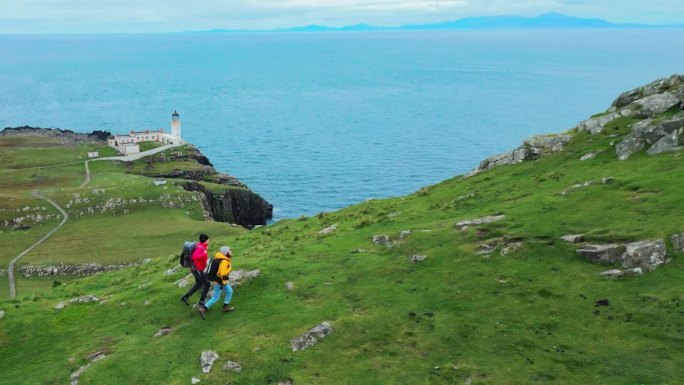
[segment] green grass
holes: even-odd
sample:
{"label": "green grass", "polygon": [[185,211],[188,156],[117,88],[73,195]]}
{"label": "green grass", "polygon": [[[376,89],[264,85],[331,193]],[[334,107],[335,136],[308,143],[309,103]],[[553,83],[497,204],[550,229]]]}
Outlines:
{"label": "green grass", "polygon": [[[684,384],[683,313],[679,303],[684,300],[684,259],[675,254],[671,263],[643,276],[611,281],[597,275],[611,266],[595,265],[575,257],[575,246],[561,242],[560,235],[584,232],[590,242],[621,242],[660,238],[684,231],[683,165],[680,152],[648,157],[643,151],[620,163],[611,144],[627,133],[632,120],[616,119],[601,135],[578,134],[564,151],[535,161],[492,169],[467,179],[456,177],[406,197],[370,201],[335,212],[288,220],[249,232],[216,229],[179,209],[143,208],[120,218],[129,221],[117,228],[119,217],[83,216],[39,253],[46,259],[52,246],[63,253],[94,255],[105,260],[141,248],[156,259],[136,268],[75,280],[53,288],[21,294],[16,300],[0,300],[0,309],[8,312],[0,324],[0,354],[13,360],[0,360],[4,383],[64,383],[91,353],[104,349],[110,356],[95,363],[82,375],[80,384],[187,384],[194,375],[205,384],[266,384],[289,378],[300,384]],[[234,269],[261,269],[262,275],[236,289],[233,303],[237,310],[226,315],[212,308],[205,322],[178,300],[185,290],[172,284],[187,272],[165,277],[162,273],[177,264],[174,245],[205,227],[212,237],[211,254],[224,244],[232,246]],[[126,174],[118,165],[96,164],[95,186],[116,192],[123,181],[135,196],[149,190],[142,178]],[[331,321],[336,332],[307,351],[291,352],[288,340],[324,320]],[[476,251],[481,243],[523,242],[523,246],[509,254],[478,255]],[[499,213],[506,214],[506,220],[461,231],[454,226],[457,221]],[[56,303],[84,294],[95,294],[106,303],[72,305],[61,311],[53,310]],[[200,352],[211,349],[221,355],[210,374],[202,374],[199,365]],[[395,245],[390,248],[370,242],[375,234],[388,234]],[[222,370],[226,360],[239,361],[244,367],[239,375]],[[152,337],[164,325],[175,330],[167,337]],[[592,150],[604,151],[591,160],[579,161],[580,156]],[[409,264],[410,255],[427,254],[425,262]],[[323,236],[317,231],[338,223],[336,232]],[[55,189],[52,196],[62,199],[72,191]],[[598,183],[576,190],[572,185],[592,180]],[[594,306],[598,299],[609,299],[610,306]],[[404,240],[398,238],[402,230],[413,230]],[[601,184],[602,177],[614,177],[614,183]],[[294,291],[284,289],[287,281],[294,282]]]}

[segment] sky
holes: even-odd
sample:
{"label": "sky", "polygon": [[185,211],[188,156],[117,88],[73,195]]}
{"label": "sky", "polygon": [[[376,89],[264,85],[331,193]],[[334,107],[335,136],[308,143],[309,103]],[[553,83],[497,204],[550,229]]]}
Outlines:
{"label": "sky", "polygon": [[515,15],[534,16],[548,12],[559,12],[579,17],[596,17],[620,23],[669,24],[684,24],[684,0],[0,0],[0,33],[108,33],[175,32],[191,30],[224,29],[271,29],[315,24],[331,26],[340,26],[361,23],[388,26],[442,22],[473,16]]}

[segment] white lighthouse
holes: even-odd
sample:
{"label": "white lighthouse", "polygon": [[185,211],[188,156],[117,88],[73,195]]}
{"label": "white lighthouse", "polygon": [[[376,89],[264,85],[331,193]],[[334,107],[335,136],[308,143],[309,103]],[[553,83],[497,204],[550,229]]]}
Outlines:
{"label": "white lighthouse", "polygon": [[182,140],[181,137],[181,124],[180,120],[179,115],[176,110],[172,115],[171,130],[171,135],[175,144],[180,144]]}

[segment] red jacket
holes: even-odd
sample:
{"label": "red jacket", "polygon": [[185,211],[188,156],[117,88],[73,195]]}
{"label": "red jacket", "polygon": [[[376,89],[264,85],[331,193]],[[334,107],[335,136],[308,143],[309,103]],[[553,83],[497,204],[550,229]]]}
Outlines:
{"label": "red jacket", "polygon": [[196,270],[200,271],[204,271],[206,267],[208,255],[207,252],[208,245],[206,243],[198,242],[195,250],[192,256],[192,260]]}

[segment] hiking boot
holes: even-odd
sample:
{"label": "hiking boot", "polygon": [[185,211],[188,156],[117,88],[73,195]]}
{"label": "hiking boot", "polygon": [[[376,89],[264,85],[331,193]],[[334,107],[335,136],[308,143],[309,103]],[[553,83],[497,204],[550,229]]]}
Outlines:
{"label": "hiking boot", "polygon": [[180,301],[184,303],[189,306],[190,305],[188,301],[188,298],[184,296],[182,297],[181,297]]}
{"label": "hiking boot", "polygon": [[235,310],[235,308],[226,304],[223,305],[223,310],[221,311],[226,312],[230,312],[234,310]]}
{"label": "hiking boot", "polygon": [[198,308],[198,312],[203,320],[207,318],[206,317],[207,308],[202,305],[201,304]]}

